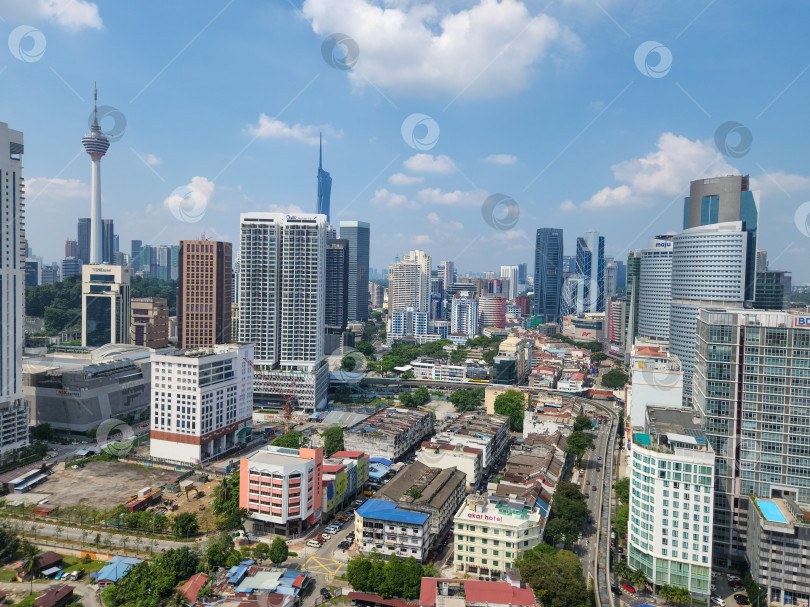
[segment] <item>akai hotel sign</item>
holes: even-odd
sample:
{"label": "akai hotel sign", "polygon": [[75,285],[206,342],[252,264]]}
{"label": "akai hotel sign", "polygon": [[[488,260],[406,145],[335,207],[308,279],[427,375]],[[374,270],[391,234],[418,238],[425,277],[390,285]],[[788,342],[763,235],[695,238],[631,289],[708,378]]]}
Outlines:
{"label": "akai hotel sign", "polygon": [[810,328],[810,317],[804,316],[795,316],[794,319],[794,327],[799,328]]}
{"label": "akai hotel sign", "polygon": [[497,522],[503,522],[503,517],[501,516],[490,515],[479,513],[469,512],[467,514],[467,518],[484,521]]}

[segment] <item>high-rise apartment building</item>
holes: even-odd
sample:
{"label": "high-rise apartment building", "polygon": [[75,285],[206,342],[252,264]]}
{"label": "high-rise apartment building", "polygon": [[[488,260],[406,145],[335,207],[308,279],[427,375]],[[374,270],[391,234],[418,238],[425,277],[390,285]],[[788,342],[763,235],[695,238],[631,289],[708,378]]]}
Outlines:
{"label": "high-rise apartment building", "polygon": [[391,313],[391,317],[389,329],[387,333],[387,339],[388,343],[392,343],[397,340],[407,337],[418,339],[428,335],[430,326],[430,320],[428,312],[409,307]]}
{"label": "high-rise apartment building", "polygon": [[[693,385],[693,406],[704,418],[703,428],[717,456],[714,540],[715,564],[724,567],[745,558],[749,521],[754,514],[748,497],[768,499],[789,497],[807,509],[810,504],[810,457],[810,316],[785,312],[716,307],[700,310],[697,329],[696,364]],[[798,566],[797,574],[809,577]]]}
{"label": "high-rise apartment building", "polygon": [[325,319],[326,337],[325,352],[332,353],[342,345],[341,335],[346,330],[348,319],[348,267],[349,245],[347,239],[327,239],[326,250],[326,276]]}
{"label": "high-rise apartment building", "polygon": [[349,322],[366,322],[368,318],[368,311],[369,295],[367,285],[369,278],[370,223],[360,221],[340,221],[340,238],[349,242],[348,315]]}
{"label": "high-rise apartment building", "polygon": [[456,273],[455,266],[453,261],[440,261],[439,266],[439,278],[441,278],[443,286],[443,294],[446,295],[449,287],[456,282]]}
{"label": "high-rise apartment building", "polygon": [[65,257],[79,257],[79,248],[78,241],[74,240],[67,239],[65,246]]}
{"label": "high-rise apartment building", "polygon": [[670,350],[680,359],[684,373],[684,399],[688,404],[692,393],[692,376],[695,364],[695,350],[698,310],[702,308],[742,306],[745,300],[747,247],[749,238],[740,221],[689,228],[673,238],[672,275],[672,296],[670,318]]}
{"label": "high-rise apartment building", "polygon": [[388,303],[389,313],[409,308],[425,311],[429,311],[430,296],[431,257],[422,250],[412,250],[399,261],[389,266],[389,296]]}
{"label": "high-rise apartment building", "polygon": [[605,263],[604,250],[604,237],[595,231],[588,231],[582,236],[577,238],[576,273],[583,278],[581,294],[582,304],[577,306],[577,310],[583,313],[604,312],[605,299],[604,278]]}
{"label": "high-rise apartment building", "polygon": [[560,323],[561,300],[563,281],[563,274],[568,271],[564,263],[565,257],[563,253],[563,233],[562,229],[546,228],[537,229],[536,240],[534,275],[534,314],[542,317],[544,323]]}
{"label": "high-rise apartment building", "polygon": [[513,265],[509,266],[501,266],[500,273],[501,278],[507,279],[509,281],[508,290],[506,294],[508,300],[513,301],[517,296],[519,292],[519,278],[518,280],[519,269],[517,265]]}
{"label": "high-rise apartment building", "polygon": [[25,208],[21,158],[24,151],[23,133],[9,128],[8,124],[0,122],[0,146],[4,152],[0,157],[0,175],[4,184],[0,191],[0,205],[3,209],[5,220],[0,223],[0,312],[0,461],[4,454],[28,445],[29,412],[23,389],[22,357],[24,342],[24,261],[27,255],[25,240],[24,217]]}
{"label": "high-rise apartment building", "polygon": [[382,285],[374,282],[369,282],[369,293],[371,306],[374,308],[382,308],[384,303],[384,299],[385,289]]}
{"label": "high-rise apartment building", "polygon": [[152,457],[190,465],[196,465],[224,454],[249,442],[252,430],[253,393],[253,372],[248,362],[253,358],[253,346],[249,344],[219,344],[209,348],[196,348],[192,350],[175,350],[168,353],[153,353],[151,357],[152,386],[150,452]]}
{"label": "high-rise apartment building", "polygon": [[[792,290],[792,280],[789,272],[778,270],[758,270],[756,274],[755,297],[753,304],[754,309],[779,310],[790,310],[790,298]],[[763,266],[767,267],[765,263]]]}
{"label": "high-rise apartment building", "polygon": [[618,264],[612,261],[605,264],[604,278],[605,292],[604,296],[606,301],[617,294]]}
{"label": "high-rise apartment building", "polygon": [[[180,272],[179,268],[180,266],[180,245],[171,245],[171,253],[169,279],[172,280],[179,280]],[[232,296],[234,291],[233,282],[233,277],[231,282],[232,288]],[[232,300],[233,302],[233,295]]]}
{"label": "high-rise apartment building", "polygon": [[607,335],[608,347],[613,354],[623,353],[623,343],[626,330],[625,324],[626,316],[626,301],[624,297],[620,296],[612,296],[608,302],[606,311],[608,326]]}
{"label": "high-rise apartment building", "polygon": [[82,262],[84,265],[90,263],[91,218],[79,218],[77,226],[77,239],[79,251],[77,256]]}
{"label": "high-rise apartment building", "polygon": [[625,326],[626,328],[625,347],[625,353],[629,352],[633,345],[638,334],[640,292],[641,251],[628,251],[627,263],[626,298],[627,301]]}
{"label": "high-rise apartment building", "polygon": [[131,269],[121,266],[91,264],[82,266],[82,345],[86,347],[98,347],[108,344],[129,343],[130,333],[129,327],[130,319],[130,291]]}
{"label": "high-rise apartment building", "polygon": [[506,325],[506,300],[503,296],[490,294],[485,294],[478,299],[479,307],[479,326],[481,331],[487,327],[493,327],[503,329]]}
{"label": "high-rise apartment building", "polygon": [[521,287],[527,284],[528,276],[527,272],[528,270],[528,263],[519,263],[518,266],[518,280]]}
{"label": "high-rise apartment building", "polygon": [[143,346],[155,349],[168,347],[168,326],[169,310],[166,298],[132,298],[131,306],[130,343],[134,345]]}
{"label": "high-rise apartment building", "polygon": [[[293,215],[257,212],[240,215],[241,233],[239,288],[239,342],[255,344],[255,363],[265,374],[257,373],[254,379],[254,396],[258,401],[281,404],[279,399],[290,393],[294,394],[297,406],[311,410],[325,406],[328,383],[328,366],[324,360],[326,272],[326,219],[324,215],[305,214]],[[367,299],[367,280],[363,284]]]}
{"label": "high-rise apartment building", "polygon": [[637,335],[646,338],[665,340],[669,340],[669,329],[672,277],[673,235],[663,235],[650,239],[647,249],[641,250],[641,257],[638,281],[638,324]]}
{"label": "high-rise apartment building", "polygon": [[141,273],[146,277],[157,277],[157,248],[150,245],[142,245],[139,252],[140,258],[139,265]]}
{"label": "high-rise apartment building", "polygon": [[161,280],[171,280],[171,266],[172,248],[168,245],[161,245],[157,247],[157,278]]}
{"label": "high-rise apartment building", "polygon": [[[178,336],[180,348],[210,347],[216,344],[230,343],[232,339],[231,322],[231,292],[232,244],[227,242],[204,240],[185,240],[180,242],[179,261],[180,272],[177,305]],[[170,259],[171,251],[169,247],[161,247],[166,257]]]}
{"label": "high-rise apartment building", "polygon": [[454,334],[461,333],[465,334],[471,338],[475,337],[479,331],[479,316],[478,299],[467,291],[464,291],[455,295],[451,301],[450,332]]}

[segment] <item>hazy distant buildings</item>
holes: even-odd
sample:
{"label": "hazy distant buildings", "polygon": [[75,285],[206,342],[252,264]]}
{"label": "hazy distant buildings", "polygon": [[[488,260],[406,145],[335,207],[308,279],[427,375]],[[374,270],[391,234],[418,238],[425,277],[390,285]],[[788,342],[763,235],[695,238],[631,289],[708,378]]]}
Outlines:
{"label": "hazy distant buildings", "polygon": [[67,239],[65,245],[65,258],[70,257],[79,257],[79,248],[78,241]]}
{"label": "hazy distant buildings", "polygon": [[142,245],[142,240],[132,240],[131,245],[130,264],[134,272],[138,272],[140,269],[140,252]]}
{"label": "hazy distant buildings", "polygon": [[518,278],[519,270],[517,265],[513,265],[509,266],[501,266],[500,273],[501,278],[508,280],[509,282],[508,290],[506,294],[508,300],[513,301],[517,296],[519,292],[519,280]]}
{"label": "hazy distant buildings", "polygon": [[83,265],[81,259],[74,257],[69,257],[62,260],[61,267],[61,275],[63,280],[68,277],[74,275],[81,274]]}
{"label": "hazy distant buildings", "polygon": [[4,453],[28,445],[28,432],[29,414],[23,391],[22,364],[22,353],[24,342],[24,261],[27,254],[24,238],[24,186],[21,157],[24,151],[23,133],[9,128],[7,124],[0,122],[0,147],[8,153],[0,154],[0,172],[4,179],[4,187],[0,188],[0,203],[6,212],[7,220],[0,222],[0,233],[4,247],[0,262],[0,340],[0,459]]}
{"label": "hazy distant buildings", "polygon": [[563,278],[563,274],[569,270],[565,266],[563,252],[563,233],[562,229],[546,228],[537,229],[536,240],[534,277],[534,314],[542,317],[545,323],[559,323]]}
{"label": "hazy distant buildings", "polygon": [[362,221],[340,221],[340,238],[348,241],[349,251],[348,292],[348,322],[364,322],[368,320],[368,310],[369,294],[367,286],[369,279],[370,224]]}
{"label": "hazy distant buildings", "polygon": [[230,343],[232,339],[231,316],[232,244],[227,242],[204,240],[185,240],[180,242],[179,259],[180,272],[177,305],[178,333],[180,348],[210,347],[216,344]]}

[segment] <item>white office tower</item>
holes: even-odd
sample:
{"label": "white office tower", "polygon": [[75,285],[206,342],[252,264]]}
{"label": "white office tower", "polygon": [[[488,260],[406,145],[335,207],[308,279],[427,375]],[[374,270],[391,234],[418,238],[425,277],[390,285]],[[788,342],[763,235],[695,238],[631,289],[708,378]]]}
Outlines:
{"label": "white office tower", "polygon": [[28,445],[28,431],[29,415],[23,391],[22,356],[24,341],[23,321],[24,317],[24,265],[26,254],[24,219],[24,181],[22,175],[21,157],[24,151],[23,133],[8,128],[8,124],[0,122],[0,145],[4,153],[0,155],[0,178],[2,182],[0,189],[0,203],[3,209],[4,220],[0,222],[0,234],[2,238],[0,245],[0,381],[0,464],[4,461],[7,453]]}
{"label": "white office tower", "polygon": [[618,264],[612,261],[605,264],[604,277],[605,299],[608,300],[616,294],[617,290],[618,268]]}
{"label": "white office tower", "polygon": [[670,349],[681,361],[684,374],[684,399],[691,402],[692,386],[692,376],[694,371],[696,334],[698,312],[700,308],[741,306],[745,298],[746,282],[746,263],[748,235],[739,221],[689,228],[673,238],[672,277],[672,298],[670,318]]}
{"label": "white office tower", "polygon": [[312,410],[325,407],[329,379],[328,366],[324,360],[326,238],[326,216],[319,214],[286,215],[281,213],[254,212],[240,215],[241,237],[239,287],[239,342],[255,344],[255,364],[264,374],[257,372],[254,378],[254,400],[260,404],[282,405],[285,398],[292,394],[293,407]]}
{"label": "white office tower", "polygon": [[431,257],[422,250],[412,250],[399,261],[389,266],[389,287],[388,306],[389,314],[407,308],[412,308],[422,311],[429,311],[430,301]]}
{"label": "white office tower", "polygon": [[713,546],[712,542],[715,454],[692,411],[650,408],[646,412],[646,423],[632,432],[631,456],[628,462],[630,473],[630,511],[628,529],[628,563],[632,570],[643,570],[648,580],[659,586],[667,584],[687,588],[694,598],[708,599],[710,591]]}
{"label": "white office tower", "polygon": [[253,371],[248,362],[253,359],[253,346],[249,344],[218,344],[208,348],[181,350],[151,355],[152,386],[150,452],[152,457],[190,465],[204,462],[248,443],[252,430],[253,392]]}
{"label": "white office tower", "polygon": [[640,272],[638,326],[637,335],[644,338],[668,340],[669,336],[670,309],[672,280],[673,235],[669,234],[655,237],[650,240],[647,248],[641,251]]}
{"label": "white office tower", "polygon": [[91,264],[82,267],[82,346],[87,347],[98,347],[108,344],[127,344],[130,340],[131,306],[130,287],[132,268],[105,264]]}
{"label": "white office tower", "polygon": [[455,267],[453,261],[441,261],[439,264],[439,277],[442,279],[444,292],[447,293],[448,288],[455,283],[456,275]]}
{"label": "white office tower", "polygon": [[518,295],[519,285],[519,270],[517,265],[513,265],[509,266],[500,266],[500,278],[509,280],[508,286],[507,299],[512,302]]}
{"label": "white office tower", "polygon": [[450,334],[457,334],[462,333],[472,338],[478,335],[479,319],[479,300],[472,295],[467,291],[461,291],[455,295],[451,302],[451,317]]}

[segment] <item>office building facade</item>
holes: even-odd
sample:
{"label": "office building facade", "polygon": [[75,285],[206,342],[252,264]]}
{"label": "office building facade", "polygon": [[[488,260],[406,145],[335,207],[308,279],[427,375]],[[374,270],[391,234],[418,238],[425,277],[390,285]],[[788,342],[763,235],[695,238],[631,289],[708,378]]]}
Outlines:
{"label": "office building facade", "polygon": [[670,304],[671,300],[673,239],[672,235],[652,237],[647,248],[641,251],[641,257],[638,281],[638,326],[637,335],[645,338],[667,340],[669,336]]}
{"label": "office building facade", "polygon": [[77,228],[77,239],[79,251],[78,256],[84,264],[90,263],[90,250],[91,228],[91,222],[90,218],[79,218]]}
{"label": "office building facade", "polygon": [[82,267],[82,345],[86,347],[97,347],[109,344],[129,344],[130,332],[129,328],[130,318],[130,291],[131,269],[123,266],[101,265],[90,264]]}
{"label": "office building facade", "polygon": [[366,322],[368,318],[368,311],[369,295],[367,286],[369,278],[370,224],[362,221],[340,221],[340,238],[349,241],[348,318],[349,322]]}
{"label": "office building facade", "polygon": [[517,265],[513,265],[509,266],[501,266],[500,273],[501,278],[509,281],[508,289],[506,294],[509,301],[515,300],[519,293],[519,280],[518,278],[519,270]]}
{"label": "office building facade", "polygon": [[604,237],[595,231],[588,231],[582,236],[577,238],[576,267],[576,273],[582,277],[582,288],[578,295],[578,299],[581,298],[581,305],[577,306],[578,312],[581,306],[581,313],[603,312],[605,303],[604,274],[605,268],[604,245]]}
{"label": "office building facade", "polygon": [[[179,260],[180,272],[177,305],[177,315],[179,344],[181,348],[211,347],[216,344],[230,343],[232,339],[231,322],[232,243],[204,240],[180,241]],[[171,251],[169,247],[164,247],[163,251],[168,257]]]}
{"label": "office building facade", "polygon": [[77,275],[81,275],[83,263],[78,257],[69,257],[62,260],[61,265],[61,275],[63,280],[70,276]]}
{"label": "office building facade", "polygon": [[166,298],[132,298],[131,306],[130,344],[155,349],[168,347],[168,326],[169,310]]}
{"label": "office building facade", "polygon": [[325,323],[327,332],[342,333],[346,328],[348,320],[348,308],[349,244],[347,239],[327,239],[326,250],[326,287],[325,310]]}
{"label": "office building facade", "polygon": [[24,181],[22,175],[22,155],[24,151],[23,133],[9,128],[7,124],[0,122],[0,144],[4,152],[0,157],[0,176],[5,186],[0,191],[0,204],[7,220],[0,222],[0,234],[2,238],[0,261],[0,345],[0,431],[0,461],[4,454],[28,445],[28,431],[29,415],[23,392],[22,356],[25,337],[23,328],[24,312],[24,261],[27,255],[25,239],[25,228]]}
{"label": "office building facade", "polygon": [[629,251],[627,261],[626,301],[627,299],[625,327],[626,334],[625,341],[625,352],[629,352],[638,334],[640,287],[641,251]]}

